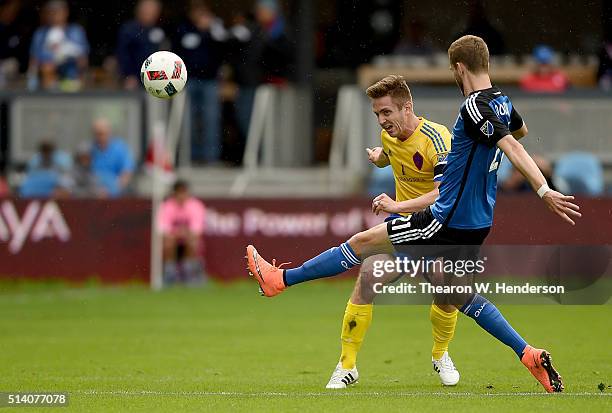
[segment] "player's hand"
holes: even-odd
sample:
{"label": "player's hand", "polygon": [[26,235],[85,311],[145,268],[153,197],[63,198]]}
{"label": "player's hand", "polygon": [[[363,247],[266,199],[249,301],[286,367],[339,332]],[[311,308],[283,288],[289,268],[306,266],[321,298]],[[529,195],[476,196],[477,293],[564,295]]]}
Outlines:
{"label": "player's hand", "polygon": [[375,147],[373,148],[366,148],[366,153],[367,151],[369,161],[373,163],[373,164],[377,164],[381,159],[381,157],[383,153],[383,148],[381,147]]}
{"label": "player's hand", "polygon": [[542,198],[547,205],[549,209],[561,217],[565,221],[571,225],[575,225],[573,218],[577,218],[581,217],[581,213],[579,211],[579,206],[569,201],[574,200],[574,196],[567,196],[554,190],[550,190],[545,193]]}
{"label": "player's hand", "polygon": [[372,212],[378,216],[380,212],[395,213],[399,213],[399,204],[394,200],[384,193],[383,193],[375,197],[372,203]]}

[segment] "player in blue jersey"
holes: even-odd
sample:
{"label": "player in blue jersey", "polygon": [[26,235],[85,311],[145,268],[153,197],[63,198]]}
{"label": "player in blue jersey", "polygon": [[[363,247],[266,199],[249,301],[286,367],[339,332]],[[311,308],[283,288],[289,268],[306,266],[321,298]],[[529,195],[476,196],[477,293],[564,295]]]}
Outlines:
{"label": "player in blue jersey", "polygon": [[[356,265],[369,256],[415,246],[437,246],[445,256],[463,257],[478,253],[478,247],[483,243],[491,228],[496,195],[497,168],[504,153],[517,170],[521,172],[549,209],[573,226],[573,219],[581,216],[578,206],[571,202],[574,198],[560,193],[549,188],[544,177],[533,160],[517,140],[527,134],[527,127],[507,96],[497,87],[492,86],[488,71],[489,65],[489,53],[486,43],[479,37],[468,35],[453,42],[448,51],[451,68],[460,90],[466,98],[462,105],[453,129],[452,146],[439,190],[440,195],[433,205],[408,217],[398,218],[354,235],[348,241],[330,249],[307,261],[299,267],[283,270],[263,259],[252,245],[247,246],[247,259],[249,271],[259,284],[263,295],[272,296],[280,293],[288,286],[315,279],[337,275]],[[552,365],[550,355],[547,351],[531,347],[511,326],[492,303],[477,293],[461,296],[434,296],[435,302],[454,305],[501,342],[512,348],[523,363],[548,392],[560,392],[564,389],[561,378]],[[385,113],[378,113],[379,123],[384,122]]]}

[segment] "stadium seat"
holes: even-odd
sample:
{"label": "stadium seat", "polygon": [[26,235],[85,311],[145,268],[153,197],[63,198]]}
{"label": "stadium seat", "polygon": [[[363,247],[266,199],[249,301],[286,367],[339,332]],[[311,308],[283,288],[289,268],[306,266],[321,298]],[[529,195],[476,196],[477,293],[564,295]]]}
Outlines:
{"label": "stadium seat", "polygon": [[561,192],[581,195],[594,196],[602,195],[604,191],[604,184],[603,169],[600,161],[595,155],[585,152],[573,152],[561,156],[555,163],[553,174],[553,183]]}

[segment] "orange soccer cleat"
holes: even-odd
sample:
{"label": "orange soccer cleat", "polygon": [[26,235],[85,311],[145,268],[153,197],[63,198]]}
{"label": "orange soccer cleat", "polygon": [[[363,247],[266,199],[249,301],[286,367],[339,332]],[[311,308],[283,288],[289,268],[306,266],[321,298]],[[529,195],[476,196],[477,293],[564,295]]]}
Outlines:
{"label": "orange soccer cleat", "polygon": [[552,361],[549,351],[534,348],[528,345],[524,351],[521,361],[529,370],[534,377],[540,382],[548,393],[558,392],[562,392],[564,389],[562,378],[552,365]]}
{"label": "orange soccer cleat", "polygon": [[271,264],[269,263],[259,255],[254,246],[248,244],[246,252],[246,256],[249,274],[254,277],[260,286],[260,294],[270,297],[280,294],[286,287],[283,278],[283,270],[280,268],[287,263],[280,264],[277,268],[275,259]]}

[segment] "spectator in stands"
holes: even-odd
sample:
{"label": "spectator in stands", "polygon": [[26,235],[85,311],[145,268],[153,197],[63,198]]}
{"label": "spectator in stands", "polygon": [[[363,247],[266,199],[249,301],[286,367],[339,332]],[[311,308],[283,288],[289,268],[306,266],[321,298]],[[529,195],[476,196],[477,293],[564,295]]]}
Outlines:
{"label": "spectator in stands", "polygon": [[187,182],[182,180],[177,180],[174,185],[172,193],[160,206],[156,219],[158,229],[163,238],[164,278],[165,283],[173,283],[177,281],[198,282],[203,280],[203,263],[200,255],[202,238],[205,228],[205,207],[202,202],[190,194]]}
{"label": "spectator in stands", "polygon": [[92,170],[91,159],[92,148],[88,142],[83,142],[78,146],[74,156],[74,167],[71,176],[72,180],[71,193],[72,196],[84,198],[105,198],[118,193],[118,186],[117,181],[112,174],[104,171],[96,173]]}
{"label": "spectator in stands", "polygon": [[63,197],[68,196],[70,192],[71,182],[69,177],[72,167],[72,162],[68,154],[55,148],[55,146],[51,140],[43,140],[39,145],[38,152],[29,160],[26,170],[26,175],[19,189],[20,196],[25,198],[38,197]]}
{"label": "spectator in stands", "polygon": [[561,93],[567,90],[569,86],[569,80],[566,74],[553,65],[554,53],[552,49],[544,44],[534,47],[533,56],[536,65],[532,72],[526,74],[520,80],[520,85],[523,90],[530,92]]}
{"label": "spectator in stands", "polygon": [[19,57],[22,40],[20,27],[16,22],[21,6],[20,0],[9,0],[0,5],[0,89],[4,89],[9,79],[16,77],[19,70]]}
{"label": "spectator in stands", "polygon": [[231,30],[233,46],[230,61],[234,70],[234,75],[239,88],[236,104],[236,112],[241,133],[245,138],[248,131],[256,86],[265,83],[287,85],[294,63],[293,48],[286,32],[286,24],[277,0],[257,0],[255,8],[255,22],[251,21],[247,15],[240,15],[235,18],[235,23]]}
{"label": "spectator in stands", "polygon": [[80,25],[68,22],[69,10],[65,0],[50,0],[43,6],[43,25],[37,29],[33,36],[30,51],[30,65],[28,71],[28,88],[33,89],[41,88],[46,90],[53,89],[59,89],[65,91],[77,91],[82,85],[82,78],[88,64],[89,46],[85,31]]}
{"label": "spectator in stands", "polygon": [[563,154],[556,160],[553,171],[553,182],[558,189],[564,193],[570,193],[576,195],[584,195],[594,197],[603,196],[605,189],[604,169],[600,160],[594,153],[580,151],[576,151]]}
{"label": "spectator in stands", "polygon": [[411,55],[428,56],[433,54],[435,50],[432,41],[427,35],[427,31],[425,25],[421,19],[412,19],[406,16],[402,25],[402,35],[394,50],[394,54],[399,55]]}
{"label": "spectator in stands", "polygon": [[102,178],[109,196],[117,196],[125,193],[131,181],[135,167],[134,159],[129,147],[121,138],[112,136],[110,122],[105,118],[97,118],[92,125],[92,130],[94,137],[94,141],[91,151],[91,165],[93,173],[97,176]]}
{"label": "spectator in stands", "polygon": [[598,83],[600,87],[604,90],[608,91],[612,91],[612,40],[607,40],[604,44],[602,48],[599,53],[599,63],[597,75]]}
{"label": "spectator in stands", "polygon": [[506,48],[504,39],[500,31],[495,27],[491,23],[487,17],[486,13],[484,0],[471,0],[470,5],[467,26],[463,31],[454,38],[458,38],[464,35],[475,35],[484,39],[491,55],[498,55],[506,53]]}
{"label": "spectator in stands", "polygon": [[252,44],[260,54],[261,78],[262,82],[283,85],[287,83],[294,64],[293,49],[287,33],[286,22],[281,10],[278,0],[258,0],[256,4],[255,13],[255,17],[257,25]]}
{"label": "spectator in stands", "polygon": [[27,164],[27,171],[31,171],[42,168],[46,164],[56,170],[63,172],[68,172],[72,169],[73,165],[72,159],[68,153],[60,149],[56,149],[54,144],[51,139],[43,139],[39,144],[38,152],[34,154]]}
{"label": "spectator in stands", "polygon": [[[532,190],[529,184],[523,175],[515,168],[513,166],[506,156],[504,156],[498,169],[497,180],[500,191],[505,192],[527,192]],[[552,189],[554,186],[552,178],[553,171],[553,167],[550,161],[543,157],[538,155],[533,155],[532,157],[546,179]]]}
{"label": "spectator in stands", "polygon": [[189,80],[187,86],[191,102],[191,120],[192,124],[191,153],[192,161],[214,162],[219,161],[221,150],[221,106],[219,98],[218,75],[222,62],[224,46],[228,36],[221,20],[214,15],[208,5],[203,1],[193,0],[190,4],[188,12],[188,19],[179,25],[176,32],[176,45],[175,49],[189,69]]}
{"label": "spectator in stands", "polygon": [[117,57],[120,73],[123,78],[123,84],[126,89],[133,90],[139,85],[139,81],[140,69],[145,59],[151,54],[159,50],[167,43],[166,39],[166,35],[159,23],[162,7],[160,0],[141,0],[136,4],[135,19],[124,24],[120,28],[118,36]]}
{"label": "spectator in stands", "polygon": [[248,131],[256,87],[260,84],[260,74],[258,68],[257,55],[254,50],[249,47],[253,39],[253,34],[256,29],[255,23],[247,13],[242,14],[238,14],[233,17],[233,24],[230,30],[229,49],[228,60],[233,70],[233,79],[238,86],[238,90],[235,102],[235,110],[238,127],[242,140],[246,140]]}

